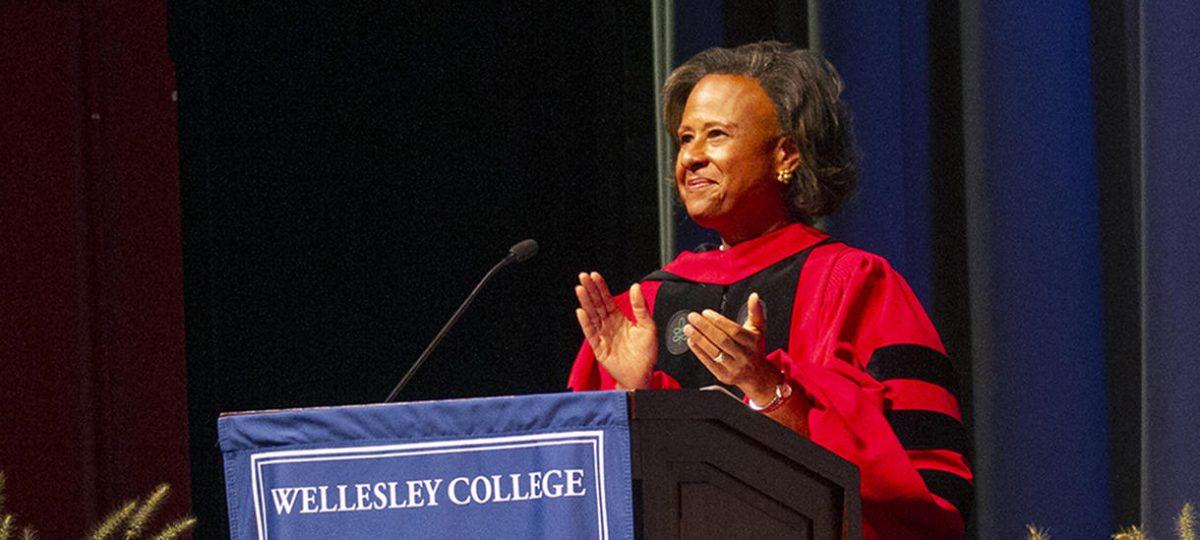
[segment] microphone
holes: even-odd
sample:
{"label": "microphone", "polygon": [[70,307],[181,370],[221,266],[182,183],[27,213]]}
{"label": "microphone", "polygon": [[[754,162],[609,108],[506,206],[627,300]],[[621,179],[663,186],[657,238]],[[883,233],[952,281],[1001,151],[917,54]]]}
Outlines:
{"label": "microphone", "polygon": [[516,262],[523,262],[531,258],[537,254],[539,248],[537,242],[532,239],[526,239],[512,246],[509,251],[509,257],[515,258]]}
{"label": "microphone", "polygon": [[532,239],[526,239],[512,246],[508,254],[488,271],[431,342],[425,349],[384,401],[384,403],[394,402],[403,389],[465,311],[486,283],[501,269],[514,262],[523,262],[538,254],[538,243]]}

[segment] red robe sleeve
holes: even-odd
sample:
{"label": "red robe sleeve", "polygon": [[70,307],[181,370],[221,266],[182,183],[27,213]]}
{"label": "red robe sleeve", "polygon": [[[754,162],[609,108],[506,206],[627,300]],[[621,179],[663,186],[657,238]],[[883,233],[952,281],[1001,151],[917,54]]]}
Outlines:
{"label": "red robe sleeve", "polygon": [[[570,372],[568,379],[568,388],[574,391],[599,390],[611,390],[616,388],[616,382],[605,369],[601,369],[588,342],[585,339]],[[681,388],[680,384],[666,373],[660,370],[652,371],[651,389],[677,389]],[[649,309],[653,313],[659,282],[642,282],[641,287]],[[627,292],[613,298],[618,308],[631,322],[635,319]]]}
{"label": "red robe sleeve", "polygon": [[768,358],[781,367],[812,405],[807,416],[811,439],[860,467],[864,538],[961,538],[973,477],[965,458],[965,435],[955,391],[953,368],[932,325],[906,282],[880,257],[838,244],[816,248],[805,265],[798,286],[788,351],[774,351]]}

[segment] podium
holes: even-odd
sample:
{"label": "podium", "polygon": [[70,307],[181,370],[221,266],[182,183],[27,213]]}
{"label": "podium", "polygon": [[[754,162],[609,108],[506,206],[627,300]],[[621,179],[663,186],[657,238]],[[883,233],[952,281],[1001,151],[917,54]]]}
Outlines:
{"label": "podium", "polygon": [[219,421],[232,539],[330,538],[612,538],[679,539],[702,538],[860,538],[861,524],[858,471],[856,467],[720,392],[686,391],[589,392],[224,414]]}
{"label": "podium", "polygon": [[645,539],[708,538],[803,538],[824,539],[861,537],[861,516],[858,469],[848,462],[720,392],[692,391],[637,391],[631,395],[632,473],[636,494],[640,493],[635,527]]}

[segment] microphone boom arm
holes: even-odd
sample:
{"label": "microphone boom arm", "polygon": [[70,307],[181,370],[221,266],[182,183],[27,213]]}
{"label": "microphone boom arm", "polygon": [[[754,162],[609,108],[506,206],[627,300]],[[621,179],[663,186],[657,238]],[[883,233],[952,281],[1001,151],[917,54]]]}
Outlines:
{"label": "microphone boom arm", "polygon": [[537,244],[531,240],[526,240],[513,247],[508,254],[489,270],[451,317],[402,378],[387,397],[384,403],[392,403],[439,344],[456,322],[470,305],[486,283],[488,283],[494,274],[512,262],[523,261],[533,256],[537,250]]}

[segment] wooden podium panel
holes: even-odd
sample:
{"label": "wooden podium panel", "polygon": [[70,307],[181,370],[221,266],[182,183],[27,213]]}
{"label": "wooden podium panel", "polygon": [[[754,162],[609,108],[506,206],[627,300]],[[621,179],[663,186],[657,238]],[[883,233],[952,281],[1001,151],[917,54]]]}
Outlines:
{"label": "wooden podium panel", "polygon": [[635,492],[635,532],[646,539],[737,538],[783,538],[826,539],[862,537],[858,469],[848,462],[720,392],[692,391],[639,391],[631,394],[630,415],[632,470]]}

